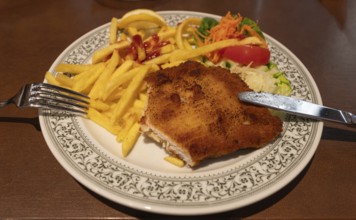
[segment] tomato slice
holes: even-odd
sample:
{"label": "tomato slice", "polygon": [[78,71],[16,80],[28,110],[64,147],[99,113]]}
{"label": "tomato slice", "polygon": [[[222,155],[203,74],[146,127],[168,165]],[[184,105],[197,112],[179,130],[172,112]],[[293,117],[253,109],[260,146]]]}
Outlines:
{"label": "tomato slice", "polygon": [[234,46],[225,48],[223,52],[222,56],[235,62],[245,65],[247,65],[251,63],[251,66],[257,66],[264,65],[268,63],[270,58],[270,52],[268,49],[250,45],[243,45],[241,46]]}

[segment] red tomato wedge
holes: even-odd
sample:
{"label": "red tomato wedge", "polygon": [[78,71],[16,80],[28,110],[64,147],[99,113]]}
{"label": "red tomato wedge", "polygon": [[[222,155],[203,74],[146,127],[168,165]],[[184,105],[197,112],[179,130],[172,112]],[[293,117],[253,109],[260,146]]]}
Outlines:
{"label": "red tomato wedge", "polygon": [[268,63],[270,58],[270,52],[268,49],[250,45],[244,45],[240,46],[234,46],[225,48],[223,52],[222,56],[235,62],[245,65],[252,63],[251,66],[257,66],[264,65]]}

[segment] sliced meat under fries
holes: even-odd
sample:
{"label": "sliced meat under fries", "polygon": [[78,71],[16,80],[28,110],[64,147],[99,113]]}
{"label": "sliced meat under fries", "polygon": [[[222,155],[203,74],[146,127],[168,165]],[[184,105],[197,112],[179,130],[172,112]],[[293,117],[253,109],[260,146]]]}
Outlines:
{"label": "sliced meat under fries", "polygon": [[149,74],[147,78],[148,86],[148,103],[141,121],[141,130],[154,139],[160,142],[169,153],[182,159],[189,165],[193,167],[206,158],[218,157],[244,148],[258,148],[265,145],[277,137],[282,132],[282,121],[277,117],[272,115],[268,109],[242,103],[236,98],[239,92],[251,90],[237,75],[232,75],[229,71],[219,67],[206,67],[197,62],[188,61],[178,66],[165,69]]}

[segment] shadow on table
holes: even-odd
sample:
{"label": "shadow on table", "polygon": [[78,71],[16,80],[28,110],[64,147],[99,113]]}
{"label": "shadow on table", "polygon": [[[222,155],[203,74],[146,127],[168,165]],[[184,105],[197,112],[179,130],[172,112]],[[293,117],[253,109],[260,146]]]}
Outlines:
{"label": "shadow on table", "polygon": [[33,126],[37,131],[41,131],[41,129],[39,121],[39,117],[28,118],[20,117],[0,117],[0,124],[5,122],[10,123],[27,124],[29,124]]}
{"label": "shadow on table", "polygon": [[352,127],[354,128],[353,130],[349,130],[336,128],[324,126],[322,136],[321,138],[325,140],[345,141],[348,142],[356,142],[356,127]]}
{"label": "shadow on table", "polygon": [[156,214],[152,213],[148,213],[130,208],[113,202],[91,191],[81,184],[81,186],[92,195],[97,199],[112,208],[127,215],[135,217],[139,219],[183,219],[188,220],[192,219],[196,220],[203,219],[205,220],[210,219],[230,219],[243,218],[254,215],[270,207],[282,199],[292,191],[299,183],[303,178],[307,172],[310,167],[311,161],[300,174],[293,180],[283,188],[272,195],[258,202],[248,206],[230,211],[225,212],[216,214],[197,216],[173,216]]}
{"label": "shadow on table", "polygon": [[[356,142],[356,126],[351,126],[352,130],[342,129],[333,127],[325,126],[324,126],[322,135],[321,139],[328,140],[342,141],[351,142]],[[0,124],[3,123],[12,123],[25,124],[29,124],[33,126],[37,131],[41,131],[41,129],[39,121],[39,116],[31,118],[19,117],[0,117]]]}
{"label": "shadow on table", "polygon": [[[307,172],[310,166],[311,162],[309,162],[305,169],[293,180],[288,184],[280,190],[272,195],[258,202],[248,206],[234,210],[222,213],[203,216],[184,216],[180,217],[147,213],[124,206],[113,202],[91,191],[84,186],[81,186],[97,199],[105,204],[110,207],[126,214],[132,216],[142,219],[146,218],[151,219],[182,219],[180,218],[189,219],[211,219],[226,218],[224,219],[233,218],[242,218],[254,215],[270,207],[281,200],[293,190],[299,183],[303,178]],[[329,140],[341,141],[356,142],[356,130],[349,130],[325,126],[322,135],[322,139]],[[37,131],[41,131],[38,117],[29,118],[11,117],[0,117],[0,123],[10,123],[29,124],[33,126]]]}
{"label": "shadow on table", "polygon": [[[39,116],[34,117],[30,118],[24,117],[1,117],[0,115],[0,126],[2,122],[3,123],[8,123],[27,124],[32,125],[37,131],[41,132],[41,127],[39,121]],[[41,116],[45,116],[45,117],[49,116],[58,117],[71,117],[76,116],[75,114],[66,112],[58,111],[41,110],[40,113]]]}
{"label": "shadow on table", "polygon": [[[272,206],[277,203],[290,193],[300,182],[308,171],[312,162],[312,159],[301,173],[297,177],[284,187],[275,193],[268,197],[260,201],[248,206],[241,208],[221,213],[209,215],[199,216],[174,216],[162,215],[151,213],[146,213],[142,211],[137,210],[118,204],[106,199],[101,196],[94,193],[83,186],[83,188],[100,201],[118,211],[131,216],[135,217],[139,219],[183,219],[187,220],[192,219],[196,220],[201,219],[207,220],[208,219],[229,219],[244,218],[255,215]],[[329,140],[341,141],[356,142],[356,131],[336,128],[325,126],[322,135],[322,139]]]}

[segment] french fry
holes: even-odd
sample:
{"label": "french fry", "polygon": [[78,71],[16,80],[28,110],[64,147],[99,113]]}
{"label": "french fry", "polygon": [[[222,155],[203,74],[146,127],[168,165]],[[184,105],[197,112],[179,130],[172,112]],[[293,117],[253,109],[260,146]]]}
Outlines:
{"label": "french fry", "polygon": [[116,102],[116,104],[121,97],[122,97],[125,92],[126,88],[118,87],[111,93],[113,94],[109,95],[105,100],[104,98],[104,101],[109,102]]}
{"label": "french fry", "polygon": [[114,43],[108,46],[94,52],[92,59],[92,63],[95,64],[101,62],[106,58],[111,55],[114,51],[114,50],[118,50],[126,48],[130,46],[130,42],[128,41],[120,41],[116,43]]}
{"label": "french fry", "polygon": [[139,94],[139,100],[143,101],[145,104],[147,102],[148,98],[147,94],[144,92],[143,92]]}
{"label": "french fry", "polygon": [[119,62],[119,56],[117,51],[115,50],[106,67],[103,72],[99,77],[95,83],[92,89],[89,94],[89,98],[90,97],[94,99],[101,98],[104,94],[103,90],[104,90],[106,84],[110,79],[111,75],[114,71]]}
{"label": "french fry", "polygon": [[123,74],[131,69],[135,62],[132,60],[127,60],[125,61],[117,68],[113,74],[112,73],[111,79],[113,79],[118,76]]}
{"label": "french fry", "polygon": [[74,82],[73,78],[68,77],[68,76],[61,73],[57,73],[56,78],[57,81],[62,85],[68,88],[72,88],[73,84],[74,86]]}
{"label": "french fry", "polygon": [[61,86],[61,85],[56,79],[51,72],[47,71],[45,75],[45,78],[49,84],[55,85],[57,86]]}
{"label": "french fry", "polygon": [[191,44],[189,43],[187,39],[184,39],[183,41],[184,49],[192,50],[193,49]]}
{"label": "french fry", "polygon": [[112,125],[109,118],[102,114],[98,111],[92,108],[89,108],[87,112],[87,114],[88,118],[96,123],[107,130],[108,131],[113,134],[116,135],[118,134],[120,130],[118,126],[114,126],[113,123]]}
{"label": "french fry", "polygon": [[[104,102],[109,105],[109,109],[107,109],[107,110],[100,112],[108,118],[110,119],[112,114],[113,114],[113,110],[115,106],[115,103],[111,102]],[[119,128],[119,132],[115,135],[118,135],[120,132],[122,128],[122,126],[118,124],[114,124],[114,126]]]}
{"label": "french fry", "polygon": [[132,69],[124,74],[118,75],[118,74],[108,82],[105,88],[105,91],[103,95],[103,100],[107,100],[113,93],[117,88],[131,81],[137,74],[140,71],[141,67],[139,67]]}
{"label": "french fry", "polygon": [[242,40],[234,39],[230,39],[216,42],[211,44],[196,48],[197,49],[191,50],[180,50],[179,52],[175,53],[170,56],[170,62],[172,62],[182,60],[188,60],[211,52],[217,50],[227,47],[232,46],[244,45],[249,44],[261,44],[262,42],[256,37],[247,37],[249,38],[245,38]]}
{"label": "french fry", "polygon": [[165,54],[173,52],[175,49],[174,45],[170,44],[168,44],[162,47],[160,52],[161,54]]}
{"label": "french fry", "polygon": [[151,64],[155,64],[157,65],[169,62],[170,58],[174,53],[178,53],[178,49],[177,51],[175,51],[171,53],[165,54],[160,56],[144,62],[144,64],[148,65]]}
{"label": "french fry", "polygon": [[112,44],[116,42],[117,40],[117,34],[118,30],[117,25],[117,18],[113,17],[111,20],[110,29],[109,39],[109,43]]}
{"label": "french fry", "polygon": [[136,99],[134,102],[133,106],[136,108],[143,110],[144,106],[145,106],[145,102],[139,99]]}
{"label": "french fry", "polygon": [[122,41],[127,41],[128,40],[128,36],[124,33],[123,32],[119,32],[119,39]]}
{"label": "french fry", "polygon": [[177,66],[185,61],[181,60],[178,60],[180,61],[169,62],[171,63],[166,63],[161,65],[161,68],[164,69],[171,67]]}
{"label": "french fry", "polygon": [[146,58],[146,54],[145,49],[139,46],[137,47],[136,48],[138,55],[138,61],[141,62],[145,60]]}
{"label": "french fry", "polygon": [[202,19],[200,18],[187,18],[180,24],[179,25],[177,29],[176,35],[176,43],[179,49],[184,49],[183,36],[184,32],[190,24],[191,25],[198,25],[200,24]]}
{"label": "french fry", "polygon": [[92,99],[90,101],[90,107],[91,107],[97,110],[102,111],[106,111],[110,109],[110,105],[100,100],[96,100]]}
{"label": "french fry", "polygon": [[163,159],[170,163],[178,167],[183,167],[185,164],[186,163],[182,160],[176,157],[172,156],[168,156]]}
{"label": "french fry", "polygon": [[88,91],[90,91],[94,83],[103,71],[105,67],[105,64],[103,63],[99,63],[95,68],[89,69],[89,70],[79,74],[80,75],[75,76],[74,80],[74,84],[72,88],[74,90],[78,92],[82,92],[89,93]]}
{"label": "french fry", "polygon": [[138,34],[138,32],[136,28],[134,27],[128,27],[127,30],[127,32],[130,38],[131,36],[131,39],[134,35]]}
{"label": "french fry", "polygon": [[[156,64],[151,64],[149,70],[149,72],[154,72],[160,70],[160,67]],[[141,87],[141,89],[144,89],[146,87]]]}
{"label": "french fry", "polygon": [[[174,37],[176,33],[176,29],[174,28],[168,28],[170,29],[165,29],[158,32],[157,35],[160,40],[165,40],[169,38]],[[152,36],[151,36],[146,39],[145,38],[145,42],[148,42],[152,40]]]}
{"label": "french fry", "polygon": [[142,83],[144,78],[150,67],[149,65],[144,65],[143,67],[139,69],[139,71],[130,83],[124,94],[119,101],[114,111],[114,113],[111,119],[111,122],[114,123],[117,119],[121,117],[128,108],[134,101],[134,100],[138,94]]}
{"label": "french fry", "polygon": [[117,142],[123,142],[123,141],[129,132],[130,128],[134,125],[134,123],[138,121],[138,115],[137,115],[131,111],[128,111],[120,121],[119,124],[120,128],[121,128],[116,138]]}
{"label": "french fry", "polygon": [[64,72],[74,74],[78,74],[88,70],[94,67],[96,65],[88,64],[74,64],[60,63],[55,67],[55,71],[58,72]]}
{"label": "french fry", "polygon": [[124,139],[122,145],[122,153],[123,157],[125,157],[129,154],[136,142],[138,138],[140,133],[139,132],[140,125],[139,125],[137,121],[130,129],[128,133]]}

